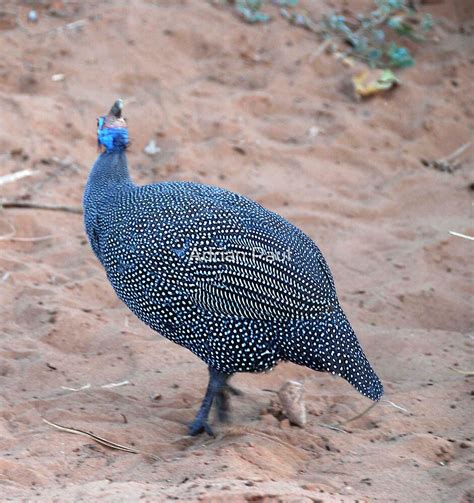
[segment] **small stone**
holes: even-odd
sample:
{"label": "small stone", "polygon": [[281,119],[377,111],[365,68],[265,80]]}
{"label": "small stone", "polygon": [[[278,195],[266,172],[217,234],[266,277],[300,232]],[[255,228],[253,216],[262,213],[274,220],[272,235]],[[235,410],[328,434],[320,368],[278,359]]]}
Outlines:
{"label": "small stone", "polygon": [[36,23],[38,20],[38,14],[36,10],[30,10],[27,17],[28,21],[32,23]]}
{"label": "small stone", "polygon": [[156,140],[151,139],[145,148],[144,147],[144,152],[148,155],[153,156],[161,152],[161,148],[158,147],[155,141]]}
{"label": "small stone", "polygon": [[247,152],[246,151],[241,145],[234,145],[233,148],[233,150],[242,155],[246,155]]}
{"label": "small stone", "polygon": [[429,132],[433,131],[434,127],[434,121],[431,119],[425,119],[422,124],[423,128],[427,131]]}
{"label": "small stone", "polygon": [[303,384],[295,381],[287,381],[281,388],[278,393],[279,398],[281,402],[284,413],[292,424],[302,427],[306,424],[307,417],[306,416],[306,408],[303,397],[304,391]]}
{"label": "small stone", "polygon": [[316,126],[312,126],[308,129],[307,133],[309,137],[313,139],[314,138],[319,135],[320,131],[320,129]]}

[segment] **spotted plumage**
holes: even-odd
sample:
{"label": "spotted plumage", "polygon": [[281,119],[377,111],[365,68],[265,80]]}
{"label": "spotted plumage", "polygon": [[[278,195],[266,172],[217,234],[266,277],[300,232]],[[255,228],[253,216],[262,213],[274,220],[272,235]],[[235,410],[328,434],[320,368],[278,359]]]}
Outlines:
{"label": "spotted plumage", "polygon": [[256,372],[268,370],[284,359],[320,371],[327,371],[343,377],[365,396],[377,401],[384,392],[381,383],[368,362],[338,301],[331,272],[319,249],[308,236],[278,215],[269,211],[250,199],[217,187],[185,182],[174,182],[137,186],[130,181],[125,150],[124,129],[123,121],[120,106],[99,123],[98,141],[107,148],[99,157],[91,171],[84,195],[85,225],[91,245],[116,293],[143,322],[172,341],[189,349],[208,365],[211,377],[205,400],[190,433],[208,430],[207,415],[214,396],[221,397],[227,387],[226,378],[235,372]]}

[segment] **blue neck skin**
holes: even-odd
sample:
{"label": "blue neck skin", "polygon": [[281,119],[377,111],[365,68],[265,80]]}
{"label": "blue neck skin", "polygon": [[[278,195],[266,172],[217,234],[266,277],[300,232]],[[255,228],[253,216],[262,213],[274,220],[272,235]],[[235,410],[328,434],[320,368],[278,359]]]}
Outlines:
{"label": "blue neck skin", "polygon": [[122,184],[129,185],[131,181],[129,176],[127,158],[125,152],[129,142],[128,135],[128,129],[125,127],[105,127],[105,118],[101,116],[98,120],[97,138],[99,146],[105,147],[105,152],[100,155],[93,167],[90,174],[88,185],[96,185],[98,189]]}

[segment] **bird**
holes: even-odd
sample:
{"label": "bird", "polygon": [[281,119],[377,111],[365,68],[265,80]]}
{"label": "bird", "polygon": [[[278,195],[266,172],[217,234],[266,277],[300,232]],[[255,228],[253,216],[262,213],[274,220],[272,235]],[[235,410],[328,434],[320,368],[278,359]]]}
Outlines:
{"label": "bird", "polygon": [[383,385],[368,361],[338,300],[333,277],[325,259],[315,242],[296,226],[249,198],[219,187],[186,181],[174,181],[137,185],[131,179],[127,162],[128,127],[123,115],[123,101],[117,99],[108,113],[97,120],[97,140],[101,151],[90,171],[83,195],[84,223],[89,242],[116,294],[137,317],[152,329],[173,342],[190,350],[208,366],[209,379],[206,392],[195,418],[188,426],[189,435],[214,434],[209,422],[211,407],[215,403],[218,421],[229,420],[229,396],[240,392],[229,383],[230,376],[242,372],[258,373],[272,370],[281,360],[343,377],[364,396],[377,402],[383,394]]}

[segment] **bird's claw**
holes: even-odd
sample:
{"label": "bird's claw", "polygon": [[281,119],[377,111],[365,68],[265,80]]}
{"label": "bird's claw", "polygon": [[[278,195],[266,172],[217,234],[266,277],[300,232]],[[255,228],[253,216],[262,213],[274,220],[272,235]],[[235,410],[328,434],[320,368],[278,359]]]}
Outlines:
{"label": "bird's claw", "polygon": [[200,419],[196,419],[191,423],[189,424],[188,429],[189,433],[191,436],[195,436],[201,433],[205,432],[210,436],[215,437],[215,435],[212,429],[206,421]]}

